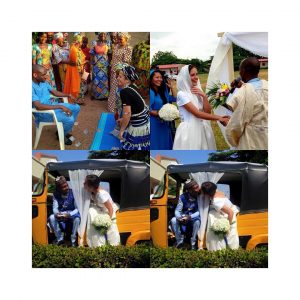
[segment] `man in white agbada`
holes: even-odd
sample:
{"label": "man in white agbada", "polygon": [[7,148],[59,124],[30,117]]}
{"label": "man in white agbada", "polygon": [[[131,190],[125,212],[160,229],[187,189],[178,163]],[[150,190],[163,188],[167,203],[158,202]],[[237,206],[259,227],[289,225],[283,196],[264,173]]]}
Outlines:
{"label": "man in white agbada", "polygon": [[215,138],[211,127],[210,120],[220,121],[222,124],[226,124],[229,119],[225,116],[220,116],[211,114],[211,108],[206,95],[202,90],[198,76],[197,67],[190,65],[186,65],[181,69],[177,78],[177,105],[178,105],[181,122],[177,128],[173,146],[173,150],[211,150],[216,149]]}
{"label": "man in white agbada", "polygon": [[240,65],[240,74],[244,83],[241,87],[226,104],[234,111],[227,125],[225,133],[227,139],[230,144],[240,150],[261,150],[268,149],[268,81],[257,78],[260,68],[260,64],[257,58],[251,57],[242,61]]}
{"label": "man in white agbada", "polygon": [[[226,248],[235,249],[239,249],[239,238],[237,228],[236,215],[239,211],[237,207],[221,192],[217,191],[217,185],[211,182],[204,182],[201,186],[201,193],[199,197],[200,204],[198,204],[200,211],[201,218],[207,219],[207,222],[204,222],[200,225],[205,227],[207,223],[206,234],[206,248],[211,251],[221,250]],[[224,218],[228,219],[230,226],[228,233],[223,237],[215,233],[211,228],[214,222]],[[209,200],[209,209],[205,212],[209,214],[208,217],[204,216],[205,210],[202,209],[204,201]],[[201,232],[201,226],[199,231]]]}
{"label": "man in white agbada", "polygon": [[[91,193],[91,202],[89,210],[88,217],[86,235],[87,243],[89,247],[97,247],[105,245],[107,243],[110,245],[116,246],[120,244],[120,237],[118,228],[116,222],[116,211],[118,210],[118,206],[114,203],[111,197],[108,192],[104,190],[99,187],[100,183],[100,178],[96,175],[87,175],[84,184],[84,188]],[[95,228],[93,224],[93,221],[96,216],[102,213],[107,213],[111,219],[112,223],[108,229],[105,235]]]}

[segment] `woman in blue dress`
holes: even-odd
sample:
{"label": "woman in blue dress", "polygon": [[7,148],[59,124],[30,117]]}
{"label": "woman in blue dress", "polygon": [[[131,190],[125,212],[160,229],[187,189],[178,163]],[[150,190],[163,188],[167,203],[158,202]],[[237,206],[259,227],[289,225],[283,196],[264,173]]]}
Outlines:
{"label": "woman in blue dress", "polygon": [[[163,73],[159,70],[150,70],[150,107],[151,141],[150,145],[151,149],[164,150],[171,150],[173,146],[172,129],[171,122],[167,122],[160,119],[158,113],[164,104],[170,103],[176,101],[176,98],[170,95],[169,94],[167,86],[163,78]],[[168,86],[171,90],[173,96],[175,92],[174,87],[169,80]]]}

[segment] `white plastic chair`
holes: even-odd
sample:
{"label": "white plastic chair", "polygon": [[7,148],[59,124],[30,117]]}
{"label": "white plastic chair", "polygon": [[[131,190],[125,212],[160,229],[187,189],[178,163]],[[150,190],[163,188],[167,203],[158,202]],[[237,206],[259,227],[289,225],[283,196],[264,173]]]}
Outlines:
{"label": "white plastic chair", "polygon": [[[34,108],[32,108],[32,115],[35,121],[35,118],[34,113],[45,113],[50,114],[54,117],[52,122],[39,122],[37,125],[36,122],[35,122],[36,130],[34,147],[32,148],[36,149],[42,132],[44,126],[46,126],[55,125],[57,128],[59,141],[60,147],[61,150],[65,150],[64,137],[63,123],[58,121],[54,110],[37,110]],[[60,97],[58,98],[63,98],[63,103],[68,103],[68,98],[66,97]]]}

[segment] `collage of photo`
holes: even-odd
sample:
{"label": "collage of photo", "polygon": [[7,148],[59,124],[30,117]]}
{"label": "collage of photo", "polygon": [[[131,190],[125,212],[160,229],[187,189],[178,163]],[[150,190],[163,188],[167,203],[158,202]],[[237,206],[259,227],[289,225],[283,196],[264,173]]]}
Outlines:
{"label": "collage of photo", "polygon": [[32,268],[268,268],[268,32],[208,32],[195,39],[192,32],[32,32]]}

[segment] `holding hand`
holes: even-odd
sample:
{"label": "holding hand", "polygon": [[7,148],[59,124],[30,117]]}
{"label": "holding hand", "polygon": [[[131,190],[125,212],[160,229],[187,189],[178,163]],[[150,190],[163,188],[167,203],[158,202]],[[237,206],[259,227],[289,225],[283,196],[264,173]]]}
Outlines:
{"label": "holding hand", "polygon": [[179,221],[184,224],[186,224],[189,220],[190,222],[191,218],[190,215],[182,215],[181,219]]}
{"label": "holding hand", "polygon": [[59,220],[62,220],[67,219],[71,217],[69,213],[65,212],[58,212],[60,213],[56,214],[56,218]]}
{"label": "holding hand", "polygon": [[221,117],[220,117],[219,121],[223,126],[227,126],[228,122],[229,122],[230,118],[229,116],[223,116]]}

